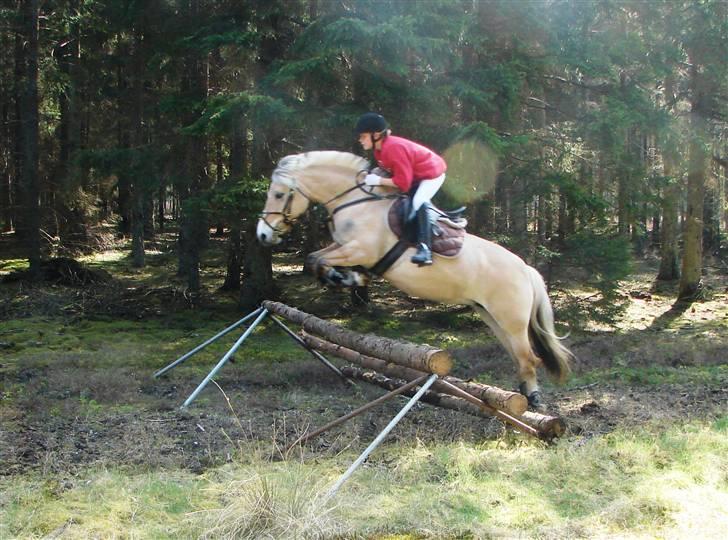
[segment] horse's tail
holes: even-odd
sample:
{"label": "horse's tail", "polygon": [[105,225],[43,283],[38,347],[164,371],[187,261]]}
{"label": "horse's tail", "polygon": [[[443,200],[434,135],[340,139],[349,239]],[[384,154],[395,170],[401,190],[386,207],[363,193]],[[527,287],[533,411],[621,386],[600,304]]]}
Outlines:
{"label": "horse's tail", "polygon": [[559,337],[555,332],[553,310],[547,292],[546,286],[540,274],[534,268],[528,267],[534,293],[534,303],[529,324],[529,334],[532,345],[548,371],[559,382],[564,382],[570,372],[570,362],[574,357],[573,353],[560,343],[563,337]]}

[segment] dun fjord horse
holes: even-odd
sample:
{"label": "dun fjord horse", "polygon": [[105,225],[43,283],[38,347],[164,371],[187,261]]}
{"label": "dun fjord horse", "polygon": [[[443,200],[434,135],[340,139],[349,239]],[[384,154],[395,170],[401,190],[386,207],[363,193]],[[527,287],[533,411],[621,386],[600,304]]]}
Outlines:
{"label": "dun fjord horse", "polygon": [[[383,273],[384,278],[409,295],[450,304],[470,305],[489,326],[517,365],[521,391],[535,408],[541,404],[536,369],[541,363],[560,382],[568,375],[572,355],[555,334],[552,309],[542,276],[520,258],[499,245],[467,233],[460,255],[453,258],[444,258],[434,254],[434,265],[419,267],[409,260],[415,249],[410,248]],[[330,151],[319,151],[288,156],[282,159],[273,173],[264,210],[257,226],[257,238],[264,245],[276,245],[311,202],[323,204],[329,213],[334,244],[309,255],[309,262],[321,278],[340,285],[364,285],[365,274],[354,271],[338,271],[335,267],[373,267],[397,241],[388,224],[388,214],[395,192],[392,188],[363,186],[357,179],[368,167],[368,161],[353,154]]]}

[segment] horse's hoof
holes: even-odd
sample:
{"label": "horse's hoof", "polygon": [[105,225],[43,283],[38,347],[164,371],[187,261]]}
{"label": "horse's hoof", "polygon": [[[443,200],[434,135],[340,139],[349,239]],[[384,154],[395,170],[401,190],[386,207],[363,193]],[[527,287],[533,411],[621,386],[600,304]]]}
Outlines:
{"label": "horse's hoof", "polygon": [[522,382],[519,386],[519,392],[527,398],[528,404],[530,408],[537,410],[543,410],[545,407],[542,398],[542,394],[539,390],[535,390],[530,393],[527,393],[526,384]]}
{"label": "horse's hoof", "polygon": [[334,269],[330,269],[326,274],[326,281],[331,285],[337,286],[341,286],[344,281],[345,277],[342,273]]}
{"label": "horse's hoof", "polygon": [[542,395],[540,391],[536,390],[527,396],[528,403],[531,408],[535,410],[545,410],[545,405],[542,399]]}

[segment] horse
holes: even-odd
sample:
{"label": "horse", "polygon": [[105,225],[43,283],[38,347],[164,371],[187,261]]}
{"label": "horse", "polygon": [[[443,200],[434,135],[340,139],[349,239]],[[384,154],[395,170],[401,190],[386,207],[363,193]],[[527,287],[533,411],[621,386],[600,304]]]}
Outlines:
{"label": "horse", "polygon": [[[516,365],[520,392],[526,396],[531,407],[542,408],[543,404],[536,371],[541,364],[559,382],[566,380],[573,355],[561,342],[555,331],[553,311],[542,276],[519,257],[498,244],[467,233],[459,256],[446,258],[433,253],[434,265],[419,267],[409,260],[415,249],[410,247],[380,276],[408,295],[443,303],[471,306],[490,328]],[[361,286],[366,284],[369,276],[359,268],[372,269],[398,241],[388,224],[388,213],[398,193],[396,188],[366,186],[360,181],[370,167],[367,160],[354,154],[334,151],[313,151],[287,156],[281,159],[272,174],[265,204],[256,228],[257,239],[263,246],[277,245],[312,202],[327,208],[333,243],[309,255],[306,262],[322,280],[338,285]]]}

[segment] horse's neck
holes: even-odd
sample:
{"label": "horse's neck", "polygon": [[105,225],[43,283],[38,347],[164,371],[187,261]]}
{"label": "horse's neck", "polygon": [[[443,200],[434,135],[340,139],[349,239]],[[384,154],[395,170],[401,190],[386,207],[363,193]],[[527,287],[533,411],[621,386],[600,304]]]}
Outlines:
{"label": "horse's neck", "polygon": [[345,201],[351,197],[353,193],[344,193],[348,190],[353,187],[356,181],[356,171],[339,168],[329,168],[321,166],[310,166],[299,179],[301,183],[301,187],[312,200],[319,203],[324,204],[336,197],[336,201]]}

